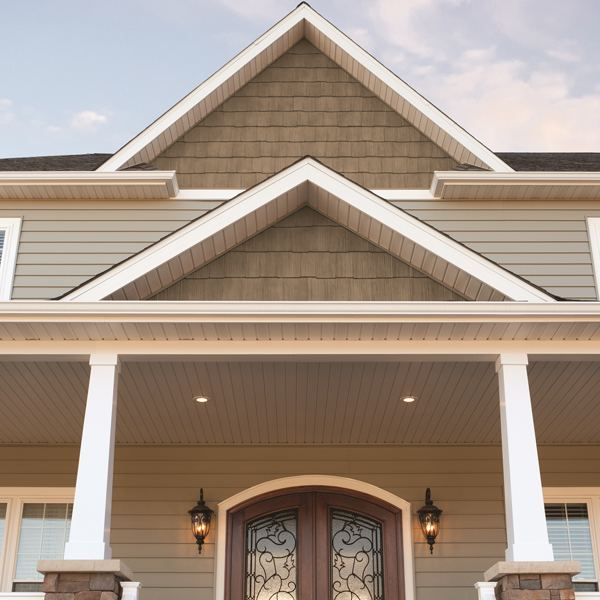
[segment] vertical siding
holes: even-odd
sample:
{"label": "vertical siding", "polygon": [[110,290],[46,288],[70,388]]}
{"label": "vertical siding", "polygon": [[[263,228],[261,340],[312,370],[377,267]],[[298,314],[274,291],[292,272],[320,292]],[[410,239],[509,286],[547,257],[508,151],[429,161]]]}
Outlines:
{"label": "vertical siding", "polygon": [[[423,504],[425,487],[431,487],[434,501],[444,510],[442,529],[432,557],[417,527],[413,527],[417,592],[417,600],[475,600],[474,584],[491,564],[503,559],[506,542],[504,516],[501,452],[499,445],[417,445],[341,446],[118,446],[116,454],[112,533],[113,556],[124,560],[143,583],[142,600],[213,600],[214,531],[199,558],[189,530],[187,510],[197,501],[198,487],[202,484],[208,504],[216,510],[217,503],[248,487],[276,478],[302,474],[328,474],[353,478],[379,486],[410,502],[415,510]],[[78,452],[77,446],[0,446],[0,486],[74,486]],[[565,446],[540,446],[541,467],[545,486],[600,486],[600,445]]]}

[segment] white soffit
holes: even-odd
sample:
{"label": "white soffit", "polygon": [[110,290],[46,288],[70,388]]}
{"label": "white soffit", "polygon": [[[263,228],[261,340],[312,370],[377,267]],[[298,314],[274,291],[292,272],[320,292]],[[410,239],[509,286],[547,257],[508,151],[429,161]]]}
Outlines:
{"label": "white soffit", "polygon": [[434,173],[430,193],[434,198],[452,200],[488,199],[493,200],[501,199],[522,200],[554,199],[569,200],[600,200],[600,173],[572,172],[520,172],[506,173],[439,171]]}
{"label": "white soffit", "polygon": [[0,174],[0,199],[167,199],[176,197],[179,192],[175,171],[132,171],[103,173],[91,172],[5,172]]}
{"label": "white soffit", "polygon": [[308,205],[469,299],[484,301],[514,300],[552,302],[551,296],[412,216],[402,211],[311,158],[305,158],[276,175],[250,189],[115,267],[68,293],[62,300],[84,301],[113,300],[138,300],[146,298],[170,285],[304,205]]}
{"label": "white soffit", "polygon": [[102,172],[114,171],[144,162],[149,163],[174,142],[248,82],[303,38],[307,40],[366,87],[457,161],[491,169],[500,172],[513,172],[511,168],[492,152],[316,12],[309,6],[303,3],[168,111],[96,170]]}

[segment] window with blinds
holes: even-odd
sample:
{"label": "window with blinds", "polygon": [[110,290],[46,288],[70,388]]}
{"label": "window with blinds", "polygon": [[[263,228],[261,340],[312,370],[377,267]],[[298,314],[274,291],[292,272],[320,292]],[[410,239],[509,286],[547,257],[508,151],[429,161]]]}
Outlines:
{"label": "window with blinds", "polygon": [[573,578],[575,591],[598,591],[597,577],[594,560],[594,556],[587,502],[561,503],[545,503],[545,509],[549,540],[553,547],[554,559],[558,561],[580,561],[582,572]]}
{"label": "window with blinds", "polygon": [[3,253],[4,248],[4,244],[6,235],[6,231],[4,229],[0,229],[0,264],[1,266]]}
{"label": "window with blinds", "polygon": [[41,581],[43,577],[36,569],[37,561],[41,559],[62,559],[64,555],[64,549],[69,536],[73,504],[68,503],[24,503],[23,508],[19,538],[15,575],[13,586],[13,592],[30,592],[41,591]]}

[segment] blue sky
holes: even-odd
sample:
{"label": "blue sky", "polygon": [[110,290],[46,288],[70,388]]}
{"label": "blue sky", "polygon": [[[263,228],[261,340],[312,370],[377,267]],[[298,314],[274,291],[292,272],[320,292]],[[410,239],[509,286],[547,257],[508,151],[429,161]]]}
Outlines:
{"label": "blue sky", "polygon": [[[115,151],[298,5],[296,0],[0,0],[2,31],[0,45],[0,157],[9,157]],[[600,151],[600,0],[313,0],[310,5],[494,151]]]}

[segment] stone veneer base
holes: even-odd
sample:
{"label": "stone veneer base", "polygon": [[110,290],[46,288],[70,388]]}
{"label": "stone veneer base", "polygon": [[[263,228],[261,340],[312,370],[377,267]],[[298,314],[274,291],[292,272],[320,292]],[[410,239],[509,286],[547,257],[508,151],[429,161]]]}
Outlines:
{"label": "stone veneer base", "polygon": [[576,600],[571,577],[580,572],[580,564],[576,562],[500,562],[495,565],[484,574],[487,581],[496,581],[495,595],[497,600]]}
{"label": "stone veneer base", "polygon": [[38,561],[38,571],[45,575],[42,591],[46,593],[45,600],[120,600],[122,596],[121,581],[130,581],[132,572],[121,560],[92,561],[80,560],[57,560],[55,561]]}

